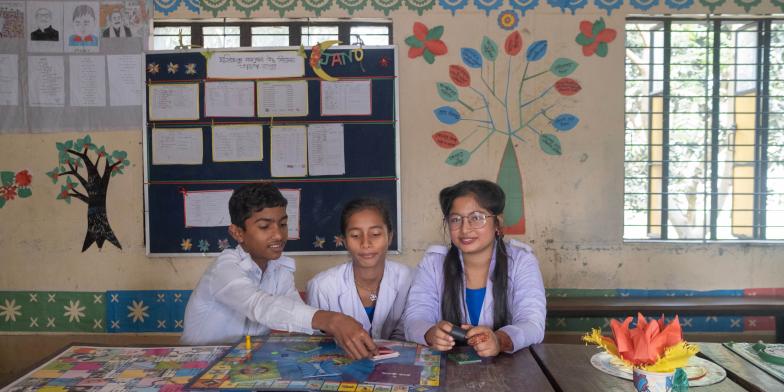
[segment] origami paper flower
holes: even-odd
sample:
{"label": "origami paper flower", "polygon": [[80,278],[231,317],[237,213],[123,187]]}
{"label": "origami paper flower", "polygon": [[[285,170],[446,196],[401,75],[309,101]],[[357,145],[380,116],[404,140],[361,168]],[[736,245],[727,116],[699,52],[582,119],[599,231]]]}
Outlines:
{"label": "origami paper flower", "polygon": [[428,29],[425,25],[419,22],[415,22],[413,28],[414,35],[409,36],[405,40],[406,44],[410,46],[408,54],[408,57],[413,59],[417,57],[422,56],[428,64],[432,64],[435,60],[435,56],[443,55],[447,53],[448,49],[445,43],[440,40],[444,30],[443,26],[437,26],[432,29]]}
{"label": "origami paper flower", "polygon": [[605,22],[601,18],[593,23],[585,20],[580,22],[580,31],[575,40],[579,45],[583,46],[582,51],[584,56],[590,56],[595,53],[600,57],[605,57],[608,52],[608,43],[613,41],[618,33],[613,29],[606,28]]}
{"label": "origami paper flower", "polygon": [[505,30],[512,30],[516,28],[519,22],[519,18],[516,12],[512,10],[507,10],[499,13],[498,18],[498,23],[501,28]]}
{"label": "origami paper flower", "polygon": [[681,329],[677,315],[668,325],[663,318],[648,323],[642,314],[638,313],[636,328],[629,328],[633,317],[628,317],[621,323],[614,319],[610,322],[613,338],[603,337],[600,329],[594,329],[583,337],[584,342],[593,343],[603,348],[614,357],[620,360],[629,366],[655,372],[672,372],[677,368],[685,366],[688,359],[699,351],[698,347],[683,341]]}

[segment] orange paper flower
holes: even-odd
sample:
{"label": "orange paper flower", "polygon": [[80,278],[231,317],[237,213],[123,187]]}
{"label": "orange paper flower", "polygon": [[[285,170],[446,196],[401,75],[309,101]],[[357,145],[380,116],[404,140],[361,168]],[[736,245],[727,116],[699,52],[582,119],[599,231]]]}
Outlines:
{"label": "orange paper flower", "polygon": [[638,313],[636,328],[629,328],[633,317],[628,317],[622,322],[612,319],[610,325],[613,335],[612,339],[601,335],[599,328],[582,337],[585,342],[593,343],[603,348],[610,354],[630,366],[642,368],[649,370],[660,371],[659,369],[673,369],[683,366],[687,360],[698,352],[697,346],[689,344],[683,341],[681,327],[677,315],[670,323],[666,323],[663,316],[658,320],[648,322],[642,314]]}

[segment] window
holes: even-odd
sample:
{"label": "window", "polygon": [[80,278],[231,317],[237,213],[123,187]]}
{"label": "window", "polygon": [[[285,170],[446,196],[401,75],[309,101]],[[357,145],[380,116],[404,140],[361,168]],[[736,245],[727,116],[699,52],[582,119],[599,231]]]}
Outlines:
{"label": "window", "polygon": [[303,45],[308,47],[327,40],[340,40],[343,44],[388,45],[392,44],[391,21],[384,19],[366,19],[353,21],[333,20],[311,20],[304,22],[297,20],[274,21],[256,20],[227,19],[221,20],[178,21],[154,21],[154,31],[153,50],[172,50],[179,45],[179,30],[183,32],[183,46],[214,48],[296,46]]}
{"label": "window", "polygon": [[784,239],[784,75],[784,20],[770,18],[747,20],[727,19],[629,18],[626,25],[626,44],[624,240],[685,240],[708,241],[720,240],[751,241]]}

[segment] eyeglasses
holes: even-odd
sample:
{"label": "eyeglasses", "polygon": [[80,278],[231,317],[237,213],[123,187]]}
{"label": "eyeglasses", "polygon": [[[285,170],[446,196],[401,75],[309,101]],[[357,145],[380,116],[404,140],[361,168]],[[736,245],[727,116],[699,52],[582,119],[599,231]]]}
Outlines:
{"label": "eyeglasses", "polygon": [[487,214],[478,211],[474,211],[465,216],[457,214],[452,214],[448,215],[445,219],[448,226],[450,230],[457,230],[461,228],[465,219],[467,221],[470,228],[475,229],[479,229],[485,226],[487,222],[487,218],[496,216],[497,215]]}

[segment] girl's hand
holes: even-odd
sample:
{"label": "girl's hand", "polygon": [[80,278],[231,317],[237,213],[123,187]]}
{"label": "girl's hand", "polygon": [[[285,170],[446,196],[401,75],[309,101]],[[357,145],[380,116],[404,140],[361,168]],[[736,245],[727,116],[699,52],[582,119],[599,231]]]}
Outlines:
{"label": "girl's hand", "polygon": [[488,357],[497,356],[500,352],[501,348],[498,337],[496,335],[490,328],[483,326],[477,326],[470,329],[467,333],[468,344],[474,348],[474,349],[480,357]]}
{"label": "girl's hand", "polygon": [[458,328],[447,321],[441,320],[427,331],[425,335],[425,341],[428,346],[439,351],[448,351],[452,349],[455,343],[453,338],[449,334],[452,328]]}

